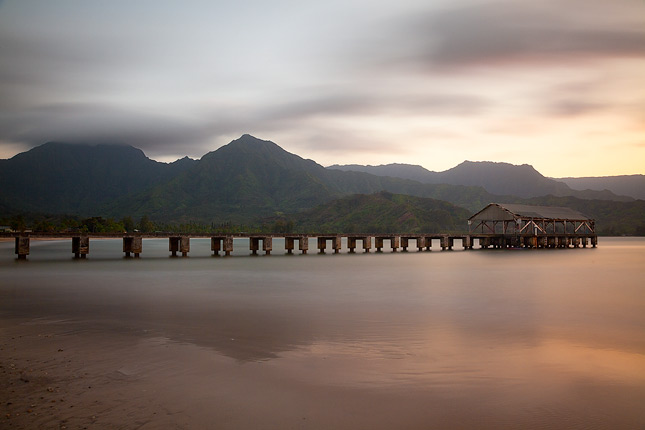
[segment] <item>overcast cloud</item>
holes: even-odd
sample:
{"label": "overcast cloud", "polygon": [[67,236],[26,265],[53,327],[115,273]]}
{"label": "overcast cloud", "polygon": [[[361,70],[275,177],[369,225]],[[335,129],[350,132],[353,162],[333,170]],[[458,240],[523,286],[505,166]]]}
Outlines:
{"label": "overcast cloud", "polygon": [[[643,123],[645,76],[645,6],[642,0],[487,1],[405,0],[396,2],[328,0],[324,2],[246,0],[229,2],[199,0],[169,1],[8,0],[0,3],[0,158],[49,141],[131,143],[153,158],[168,161],[187,155],[196,158],[246,133],[274,141],[290,151],[324,164],[408,162],[436,170],[446,169],[466,159],[530,163],[546,175],[563,176],[645,173],[645,127]],[[577,160],[547,157],[554,151]]]}

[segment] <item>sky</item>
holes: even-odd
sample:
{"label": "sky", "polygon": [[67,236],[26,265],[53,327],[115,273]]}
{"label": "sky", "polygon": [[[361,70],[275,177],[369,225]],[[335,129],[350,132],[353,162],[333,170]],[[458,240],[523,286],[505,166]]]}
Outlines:
{"label": "sky", "polygon": [[247,133],[278,144],[288,151],[324,165],[410,163],[436,171],[447,170],[465,160],[530,164],[549,177],[645,174],[645,0],[329,0],[319,1],[297,0],[134,0],[0,0],[0,158],[7,158],[48,141],[129,144],[142,149],[150,158],[168,162],[187,155],[196,159]]}

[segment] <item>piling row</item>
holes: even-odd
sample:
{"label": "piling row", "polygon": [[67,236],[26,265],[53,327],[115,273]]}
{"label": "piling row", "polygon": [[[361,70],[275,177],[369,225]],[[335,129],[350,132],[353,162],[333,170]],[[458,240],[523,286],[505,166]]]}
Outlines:
{"label": "piling row", "polygon": [[[235,235],[210,236],[212,253],[216,256],[222,252],[228,257],[233,251],[234,238],[248,238],[251,255],[257,255],[261,251],[270,256],[274,237],[284,238],[284,246],[287,254],[293,254],[298,241],[298,251],[306,255],[309,247],[309,238],[317,238],[317,252],[324,255],[328,246],[336,254],[340,253],[342,246],[342,239],[346,238],[348,253],[356,253],[357,248],[368,254],[372,250],[372,240],[377,253],[388,249],[392,252],[396,252],[400,249],[407,253],[411,240],[415,241],[417,251],[430,251],[434,240],[438,240],[441,250],[453,250],[454,240],[460,240],[464,250],[471,250],[476,240],[480,249],[509,249],[522,248],[526,249],[585,248],[589,245],[595,248],[597,244],[597,235],[593,234],[572,235],[568,234],[514,236],[494,234],[483,235],[251,235]],[[124,256],[138,258],[143,250],[142,238],[168,238],[170,255],[176,257],[180,252],[182,257],[187,257],[190,250],[190,237],[210,237],[202,235],[144,235],[100,235],[100,237],[122,238]],[[71,236],[74,258],[85,259],[90,252],[90,235]],[[26,259],[30,252],[30,235],[15,235],[15,253],[18,259]],[[34,234],[34,238],[69,238],[69,235],[56,235]]]}

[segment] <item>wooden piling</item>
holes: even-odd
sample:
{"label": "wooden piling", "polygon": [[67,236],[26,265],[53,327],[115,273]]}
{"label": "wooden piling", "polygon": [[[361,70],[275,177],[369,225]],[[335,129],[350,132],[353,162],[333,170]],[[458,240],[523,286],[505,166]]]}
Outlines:
{"label": "wooden piling", "polygon": [[347,240],[347,244],[349,251],[349,253],[353,253],[355,252],[356,244],[356,238],[354,237],[348,237]]}
{"label": "wooden piling", "polygon": [[249,240],[249,247],[252,254],[253,255],[257,255],[257,253],[259,249],[259,238],[255,237],[250,237]]}
{"label": "wooden piling", "polygon": [[326,245],[326,241],[325,237],[318,237],[317,240],[317,246],[319,254],[325,254]]}
{"label": "wooden piling", "polygon": [[298,238],[299,246],[299,250],[300,250],[302,254],[307,254],[309,242],[309,240],[308,236],[301,236]]}
{"label": "wooden piling", "polygon": [[225,256],[230,256],[230,255],[233,251],[233,244],[234,244],[232,236],[225,236],[223,240],[223,249],[224,247]]}
{"label": "wooden piling", "polygon": [[219,256],[219,251],[220,253],[221,247],[222,237],[211,237],[211,252],[212,250],[214,256]]}
{"label": "wooden piling", "polygon": [[186,236],[181,236],[180,239],[180,252],[182,253],[182,257],[187,257],[190,250],[190,237]]}
{"label": "wooden piling", "polygon": [[364,252],[369,253],[371,248],[371,239],[373,239],[369,236],[367,236],[362,238]]}
{"label": "wooden piling", "polygon": [[449,249],[447,250],[452,250],[454,242],[453,238],[449,236],[441,236],[440,241],[441,249],[444,250]]}
{"label": "wooden piling", "polygon": [[26,259],[30,252],[30,238],[27,236],[16,236],[15,239],[15,253],[18,257],[17,258],[22,260]]}
{"label": "wooden piling", "polygon": [[473,241],[471,237],[472,236],[467,235],[462,237],[462,245],[465,250],[471,250],[473,247]]}
{"label": "wooden piling", "polygon": [[127,236],[123,238],[123,251],[126,257],[130,257],[130,253],[134,254],[135,259],[136,257],[137,259],[142,251],[142,238],[138,236]]}
{"label": "wooden piling", "polygon": [[270,255],[270,254],[272,250],[272,237],[264,237],[262,238],[263,244],[263,250],[265,253],[265,255]]}
{"label": "wooden piling", "polygon": [[72,253],[74,254],[74,258],[78,259],[79,258],[85,259],[89,251],[89,236],[77,236],[72,238]]}
{"label": "wooden piling", "polygon": [[379,236],[375,237],[375,244],[376,252],[382,252],[384,238],[382,237],[377,237]]}
{"label": "wooden piling", "polygon": [[288,255],[289,254],[293,254],[295,239],[294,237],[285,237],[285,249]]}

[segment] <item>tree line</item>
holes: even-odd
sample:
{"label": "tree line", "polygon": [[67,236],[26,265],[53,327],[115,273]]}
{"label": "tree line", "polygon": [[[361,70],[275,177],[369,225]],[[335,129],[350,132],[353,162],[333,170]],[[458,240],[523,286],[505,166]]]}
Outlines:
{"label": "tree line", "polygon": [[47,215],[19,214],[10,216],[0,217],[0,225],[7,227],[16,232],[23,232],[28,231],[44,233],[65,232],[92,233],[126,233],[140,232],[144,233],[163,232],[192,233],[208,233],[212,232],[227,233],[265,233],[269,232],[284,233],[291,233],[294,229],[293,221],[281,219],[267,223],[252,225],[235,224],[228,222],[212,222],[208,224],[196,222],[173,223],[153,221],[145,215],[136,220],[129,216],[118,219],[98,216],[86,218],[70,215]]}

